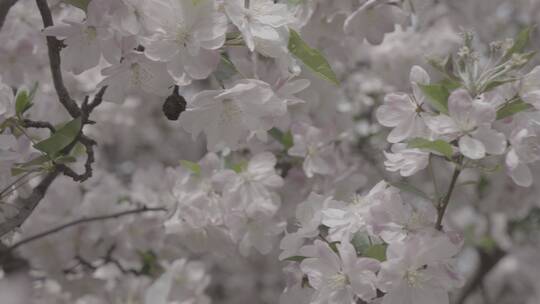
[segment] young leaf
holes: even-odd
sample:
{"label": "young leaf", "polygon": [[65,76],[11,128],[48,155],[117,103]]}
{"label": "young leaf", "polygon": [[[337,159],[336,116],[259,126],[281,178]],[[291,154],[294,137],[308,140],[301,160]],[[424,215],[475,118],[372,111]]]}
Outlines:
{"label": "young leaf", "polygon": [[32,102],[34,98],[38,88],[39,84],[39,82],[35,82],[31,89],[30,88],[29,97],[30,102]]}
{"label": "young leaf", "polygon": [[427,98],[430,103],[435,109],[441,113],[448,114],[448,98],[450,94],[448,88],[441,84],[433,84],[431,85],[419,85],[423,92],[427,97]]}
{"label": "young leaf", "polygon": [[520,99],[515,100],[515,101],[508,103],[499,109],[498,109],[496,118],[499,120],[530,109],[533,107],[529,104]]}
{"label": "young leaf", "polygon": [[22,116],[25,111],[29,109],[32,105],[27,91],[23,90],[22,90],[18,92],[16,99],[15,107],[16,109],[16,114],[18,117]]}
{"label": "young leaf", "polygon": [[410,193],[417,195],[417,196],[425,199],[431,201],[432,199],[430,196],[421,190],[409,184],[401,182],[391,182],[390,185],[399,189],[402,191]]}
{"label": "young leaf", "polygon": [[339,82],[334,72],[326,59],[321,52],[316,49],[312,48],[304,41],[302,39],[298,32],[290,29],[290,36],[289,40],[288,47],[291,53],[299,59],[309,68],[320,76],[329,81],[339,86]]}
{"label": "young leaf", "polygon": [[509,79],[494,80],[486,84],[484,90],[483,88],[482,92],[487,92],[492,90],[498,87],[499,86],[509,83],[514,82],[518,80],[518,78],[507,78]]}
{"label": "young leaf", "polygon": [[64,0],[64,2],[81,9],[85,11],[86,12],[88,5],[91,0]]}
{"label": "young leaf", "polygon": [[292,133],[289,131],[288,131],[283,135],[281,143],[283,144],[285,150],[287,150],[291,148],[294,144],[294,139]]}
{"label": "young leaf", "polygon": [[76,158],[68,155],[69,156],[61,156],[55,159],[54,162],[58,164],[65,164],[72,163],[76,162]]}
{"label": "young leaf", "polygon": [[289,257],[283,260],[286,261],[301,262],[308,257],[300,256],[293,256]]}
{"label": "young leaf", "polygon": [[453,154],[452,146],[444,140],[438,140],[432,141],[422,138],[414,138],[408,142],[408,148],[415,148],[428,150],[433,152],[437,152],[443,155],[449,159],[451,159]]}
{"label": "young leaf", "polygon": [[446,78],[441,81],[438,83],[447,89],[448,91],[452,91],[457,89],[461,87],[461,83],[456,80],[453,80],[449,78]]}
{"label": "young leaf", "polygon": [[11,172],[12,176],[15,176],[24,173],[32,171],[39,171],[44,168],[44,165],[50,161],[50,159],[43,155],[41,155],[27,162],[23,163],[19,163],[12,167]]}
{"label": "young leaf", "polygon": [[381,262],[387,261],[386,260],[386,253],[387,245],[385,244],[374,244],[367,248],[363,255],[365,257],[373,258]]}
{"label": "young leaf", "polygon": [[56,133],[53,134],[48,138],[34,145],[34,148],[43,152],[52,157],[72,143],[75,139],[81,130],[82,125],[80,116],[67,123],[62,127],[58,129]]}
{"label": "young leaf", "polygon": [[216,70],[214,74],[218,79],[220,81],[224,81],[230,78],[239,73],[235,66],[234,65],[230,60],[229,58],[224,55],[221,55],[221,59]]}
{"label": "young leaf", "polygon": [[529,42],[531,33],[532,31],[532,27],[527,27],[520,32],[516,38],[513,45],[507,51],[503,57],[504,62],[505,61],[511,58],[513,54],[523,52],[523,51]]}
{"label": "young leaf", "polygon": [[248,162],[246,161],[241,161],[240,163],[234,164],[231,167],[231,169],[237,173],[240,173],[246,170],[248,165]]}
{"label": "young leaf", "polygon": [[186,168],[190,170],[197,175],[201,173],[201,168],[199,164],[189,161],[185,160],[181,160],[180,163],[181,166]]}
{"label": "young leaf", "polygon": [[271,137],[280,142],[284,148],[284,150],[288,150],[290,148],[294,145],[294,140],[291,132],[289,131],[285,133],[284,133],[280,130],[276,128],[273,128],[268,131]]}

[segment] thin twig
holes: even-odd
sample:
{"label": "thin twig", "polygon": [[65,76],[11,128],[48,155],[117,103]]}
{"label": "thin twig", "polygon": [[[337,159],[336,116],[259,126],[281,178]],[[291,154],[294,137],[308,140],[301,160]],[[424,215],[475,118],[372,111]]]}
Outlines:
{"label": "thin twig", "polygon": [[22,123],[23,128],[50,129],[48,130],[52,133],[55,133],[56,131],[55,127],[50,123],[49,122],[41,121],[35,121],[28,119],[24,119]]}
{"label": "thin twig", "polygon": [[83,133],[78,140],[81,144],[85,147],[87,156],[84,167],[85,167],[85,171],[81,174],[79,174],[69,167],[63,164],[56,164],[57,168],[66,176],[71,178],[77,182],[81,182],[85,181],[90,178],[93,174],[93,170],[92,165],[95,161],[95,157],[93,147],[97,144],[93,139],[86,137]]}
{"label": "thin twig", "polygon": [[440,195],[436,178],[433,166],[433,161],[432,154],[429,155],[428,168],[433,184],[434,190],[436,197],[437,200],[440,199]]}
{"label": "thin twig", "polygon": [[1,198],[13,187],[18,183],[24,179],[28,176],[34,172],[30,171],[23,174],[23,175],[16,179],[11,183],[5,187],[1,192],[0,190],[0,198]]}
{"label": "thin twig", "polygon": [[451,196],[455,187],[457,180],[461,172],[461,161],[459,161],[454,170],[454,172],[447,192],[445,196],[441,201],[437,207],[437,211],[438,213],[435,228],[440,231],[443,227],[442,226],[442,221],[445,213],[450,201]]}
{"label": "thin twig", "polygon": [[[81,109],[84,113],[88,115],[98,106],[102,103],[104,94],[105,94],[107,87],[108,86],[103,86],[96,94],[92,102],[88,102],[88,96],[85,100],[82,105]],[[85,117],[85,123],[88,123],[88,117]]]}
{"label": "thin twig", "polygon": [[124,211],[107,215],[98,216],[90,217],[84,217],[64,224],[29,237],[14,244],[7,248],[6,252],[10,252],[19,247],[23,245],[36,240],[56,233],[68,228],[82,224],[91,222],[100,221],[117,218],[133,214],[136,214],[148,212],[167,211],[165,208],[149,208],[145,206],[132,210]]}

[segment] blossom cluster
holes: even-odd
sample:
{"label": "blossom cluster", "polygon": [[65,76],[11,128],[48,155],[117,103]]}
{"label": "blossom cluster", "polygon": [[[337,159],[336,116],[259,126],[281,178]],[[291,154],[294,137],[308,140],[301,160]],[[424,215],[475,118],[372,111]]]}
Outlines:
{"label": "blossom cluster", "polygon": [[[357,195],[349,202],[338,201],[331,197],[313,193],[297,207],[296,216],[298,223],[298,230],[287,234],[282,241],[280,246],[283,251],[279,258],[300,263],[292,263],[286,269],[295,278],[290,281],[284,295],[285,303],[356,303],[360,300],[366,303],[406,303],[449,303],[448,291],[461,285],[463,280],[453,267],[453,258],[460,250],[462,241],[457,233],[451,231],[443,232],[436,230],[432,219],[436,219],[436,212],[431,204],[418,201],[411,202],[403,200],[398,189],[385,182],[381,181],[365,195]],[[314,290],[306,293],[301,291],[306,284]]]}
{"label": "blossom cluster", "polygon": [[[49,303],[103,304],[110,303],[151,304],[191,303],[420,304],[479,303],[501,298],[500,303],[537,303],[540,292],[536,258],[540,241],[535,233],[540,225],[537,182],[540,156],[540,66],[529,46],[537,40],[533,28],[522,26],[540,18],[540,6],[533,1],[311,0],[36,0],[37,6],[17,0],[4,21],[0,6],[0,220],[0,298],[8,304]],[[464,23],[473,31],[457,32]]]}

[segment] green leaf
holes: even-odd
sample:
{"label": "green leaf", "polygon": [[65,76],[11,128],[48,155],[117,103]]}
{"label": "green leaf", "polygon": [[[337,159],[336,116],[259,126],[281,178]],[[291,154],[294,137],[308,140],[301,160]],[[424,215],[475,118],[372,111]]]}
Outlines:
{"label": "green leaf", "polygon": [[65,148],[73,142],[81,130],[82,125],[80,116],[67,123],[63,126],[57,130],[57,132],[53,134],[48,138],[35,144],[33,147],[45,153],[51,157],[53,157],[59,152]]}
{"label": "green leaf", "polygon": [[64,0],[64,2],[71,5],[81,9],[85,11],[86,13],[88,5],[91,0]]}
{"label": "green leaf", "polygon": [[237,173],[240,173],[246,170],[248,165],[248,161],[242,161],[239,163],[231,165],[231,169]]}
{"label": "green leaf", "polygon": [[314,72],[325,79],[339,86],[339,82],[335,74],[330,65],[326,59],[321,52],[316,49],[312,48],[304,41],[302,39],[298,32],[297,32],[290,28],[290,36],[289,40],[288,47],[291,53],[299,59],[309,68]]}
{"label": "green leaf", "polygon": [[15,104],[16,114],[19,118],[20,117],[22,116],[24,112],[30,108],[32,104],[31,105],[30,99],[28,95],[28,92],[24,90],[20,90],[22,91],[19,91],[16,97],[16,102]]}
{"label": "green leaf", "polygon": [[408,148],[416,148],[426,150],[433,152],[437,152],[443,155],[449,159],[451,159],[453,154],[453,150],[450,144],[443,140],[438,140],[432,141],[422,138],[414,138],[408,142]]}
{"label": "green leaf", "polygon": [[308,257],[300,256],[293,256],[289,257],[283,260],[286,261],[301,262]]}
{"label": "green leaf", "polygon": [[520,99],[518,99],[514,101],[506,104],[504,106],[497,110],[497,114],[496,119],[499,120],[530,109],[533,107],[529,104]]}
{"label": "green leaf", "polygon": [[373,258],[381,262],[387,261],[386,260],[386,253],[387,245],[385,244],[374,244],[369,247],[363,252],[363,256],[366,257]]}
{"label": "green leaf", "polygon": [[427,200],[432,200],[432,198],[427,194],[421,190],[409,184],[402,182],[391,182],[390,185],[399,189],[402,191],[414,194]]}
{"label": "green leaf", "polygon": [[509,79],[494,80],[486,84],[485,88],[481,91],[483,92],[487,92],[492,90],[502,85],[509,83],[514,82],[518,80],[517,78],[507,78]]}
{"label": "green leaf", "polygon": [[294,140],[291,132],[289,131],[285,132],[285,133],[280,130],[276,128],[273,128],[268,131],[271,137],[280,142],[284,148],[284,150],[288,150],[290,148],[294,145]]}
{"label": "green leaf", "polygon": [[232,62],[225,55],[221,55],[221,59],[216,70],[214,74],[219,81],[223,81],[229,79],[235,75],[239,73],[238,71]]}
{"label": "green leaf", "polygon": [[357,253],[357,254],[361,254],[363,252],[370,246],[371,246],[371,241],[369,236],[367,233],[357,232],[353,235],[351,242],[351,243],[355,249]]}
{"label": "green leaf", "polygon": [[60,164],[65,164],[72,163],[76,162],[76,158],[68,155],[69,156],[61,156],[55,159],[54,162]]}
{"label": "green leaf", "polygon": [[32,102],[34,98],[38,88],[39,84],[39,82],[35,82],[30,91],[29,96],[30,102]]}
{"label": "green leaf", "polygon": [[467,181],[457,184],[457,186],[473,186],[473,185],[477,186],[479,183],[479,181],[471,180],[469,181]]}
{"label": "green leaf", "polygon": [[443,74],[450,79],[457,79],[454,74],[454,61],[453,57],[450,55],[443,59],[437,58],[430,58],[428,59],[428,63],[437,70]]}
{"label": "green leaf", "polygon": [[427,97],[427,98],[430,103],[435,109],[441,113],[448,114],[448,98],[450,95],[448,88],[441,84],[421,85],[419,83],[419,86],[423,92]]}
{"label": "green leaf", "polygon": [[143,275],[150,276],[154,276],[158,274],[163,271],[163,267],[160,265],[158,257],[153,251],[149,250],[147,251],[138,251],[139,258],[142,265],[142,266],[139,272]]}
{"label": "green leaf", "polygon": [[461,87],[462,86],[460,82],[455,80],[449,79],[451,78],[446,78],[439,82],[439,84],[445,87],[448,91],[452,91],[457,89]]}
{"label": "green leaf", "polygon": [[27,162],[23,163],[19,163],[12,167],[11,172],[12,176],[15,176],[26,172],[33,171],[39,171],[44,168],[46,163],[50,162],[50,160],[47,156],[43,155],[41,155]]}
{"label": "green leaf", "polygon": [[527,27],[520,32],[516,38],[513,45],[507,51],[503,57],[504,62],[505,61],[511,58],[513,54],[523,52],[523,51],[529,42],[531,34],[533,28],[531,27]]}
{"label": "green leaf", "polygon": [[192,0],[193,5],[195,6],[199,4],[203,1],[205,0]]}
{"label": "green leaf", "polygon": [[484,236],[477,241],[477,246],[488,252],[491,252],[497,248],[497,244],[495,240],[489,236]]}
{"label": "green leaf", "polygon": [[185,160],[181,160],[180,163],[181,166],[186,168],[190,170],[194,173],[198,175],[201,173],[201,168],[199,164],[189,161]]}

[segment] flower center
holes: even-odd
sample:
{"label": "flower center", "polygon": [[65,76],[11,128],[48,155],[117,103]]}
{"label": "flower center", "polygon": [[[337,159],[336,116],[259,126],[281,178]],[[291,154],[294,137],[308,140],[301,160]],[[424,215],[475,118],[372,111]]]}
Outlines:
{"label": "flower center", "polygon": [[343,288],[347,285],[348,281],[348,277],[341,273],[337,273],[337,274],[330,276],[327,281],[327,285],[333,290],[338,290]]}
{"label": "flower center", "polygon": [[86,36],[88,41],[90,42],[94,41],[97,37],[97,28],[94,26],[88,26],[84,31],[84,32]]}
{"label": "flower center", "polygon": [[223,111],[221,114],[221,122],[224,123],[229,123],[239,119],[242,113],[242,109],[232,100],[228,99],[224,99],[226,100],[223,100]]}
{"label": "flower center", "polygon": [[354,194],[352,200],[352,204],[357,205],[362,205],[366,203],[366,199],[362,196],[358,194]]}
{"label": "flower center", "polygon": [[189,41],[191,36],[189,28],[182,21],[178,21],[176,32],[175,42],[180,46],[182,47],[186,47],[186,45]]}
{"label": "flower center", "polygon": [[132,72],[132,74],[131,81],[134,86],[140,86],[145,82],[146,82],[152,78],[152,76],[148,71],[143,68],[137,63],[132,63],[130,67]]}
{"label": "flower center", "polygon": [[424,280],[423,276],[418,270],[412,269],[408,269],[405,273],[404,278],[407,283],[410,287],[419,287],[422,283]]}

